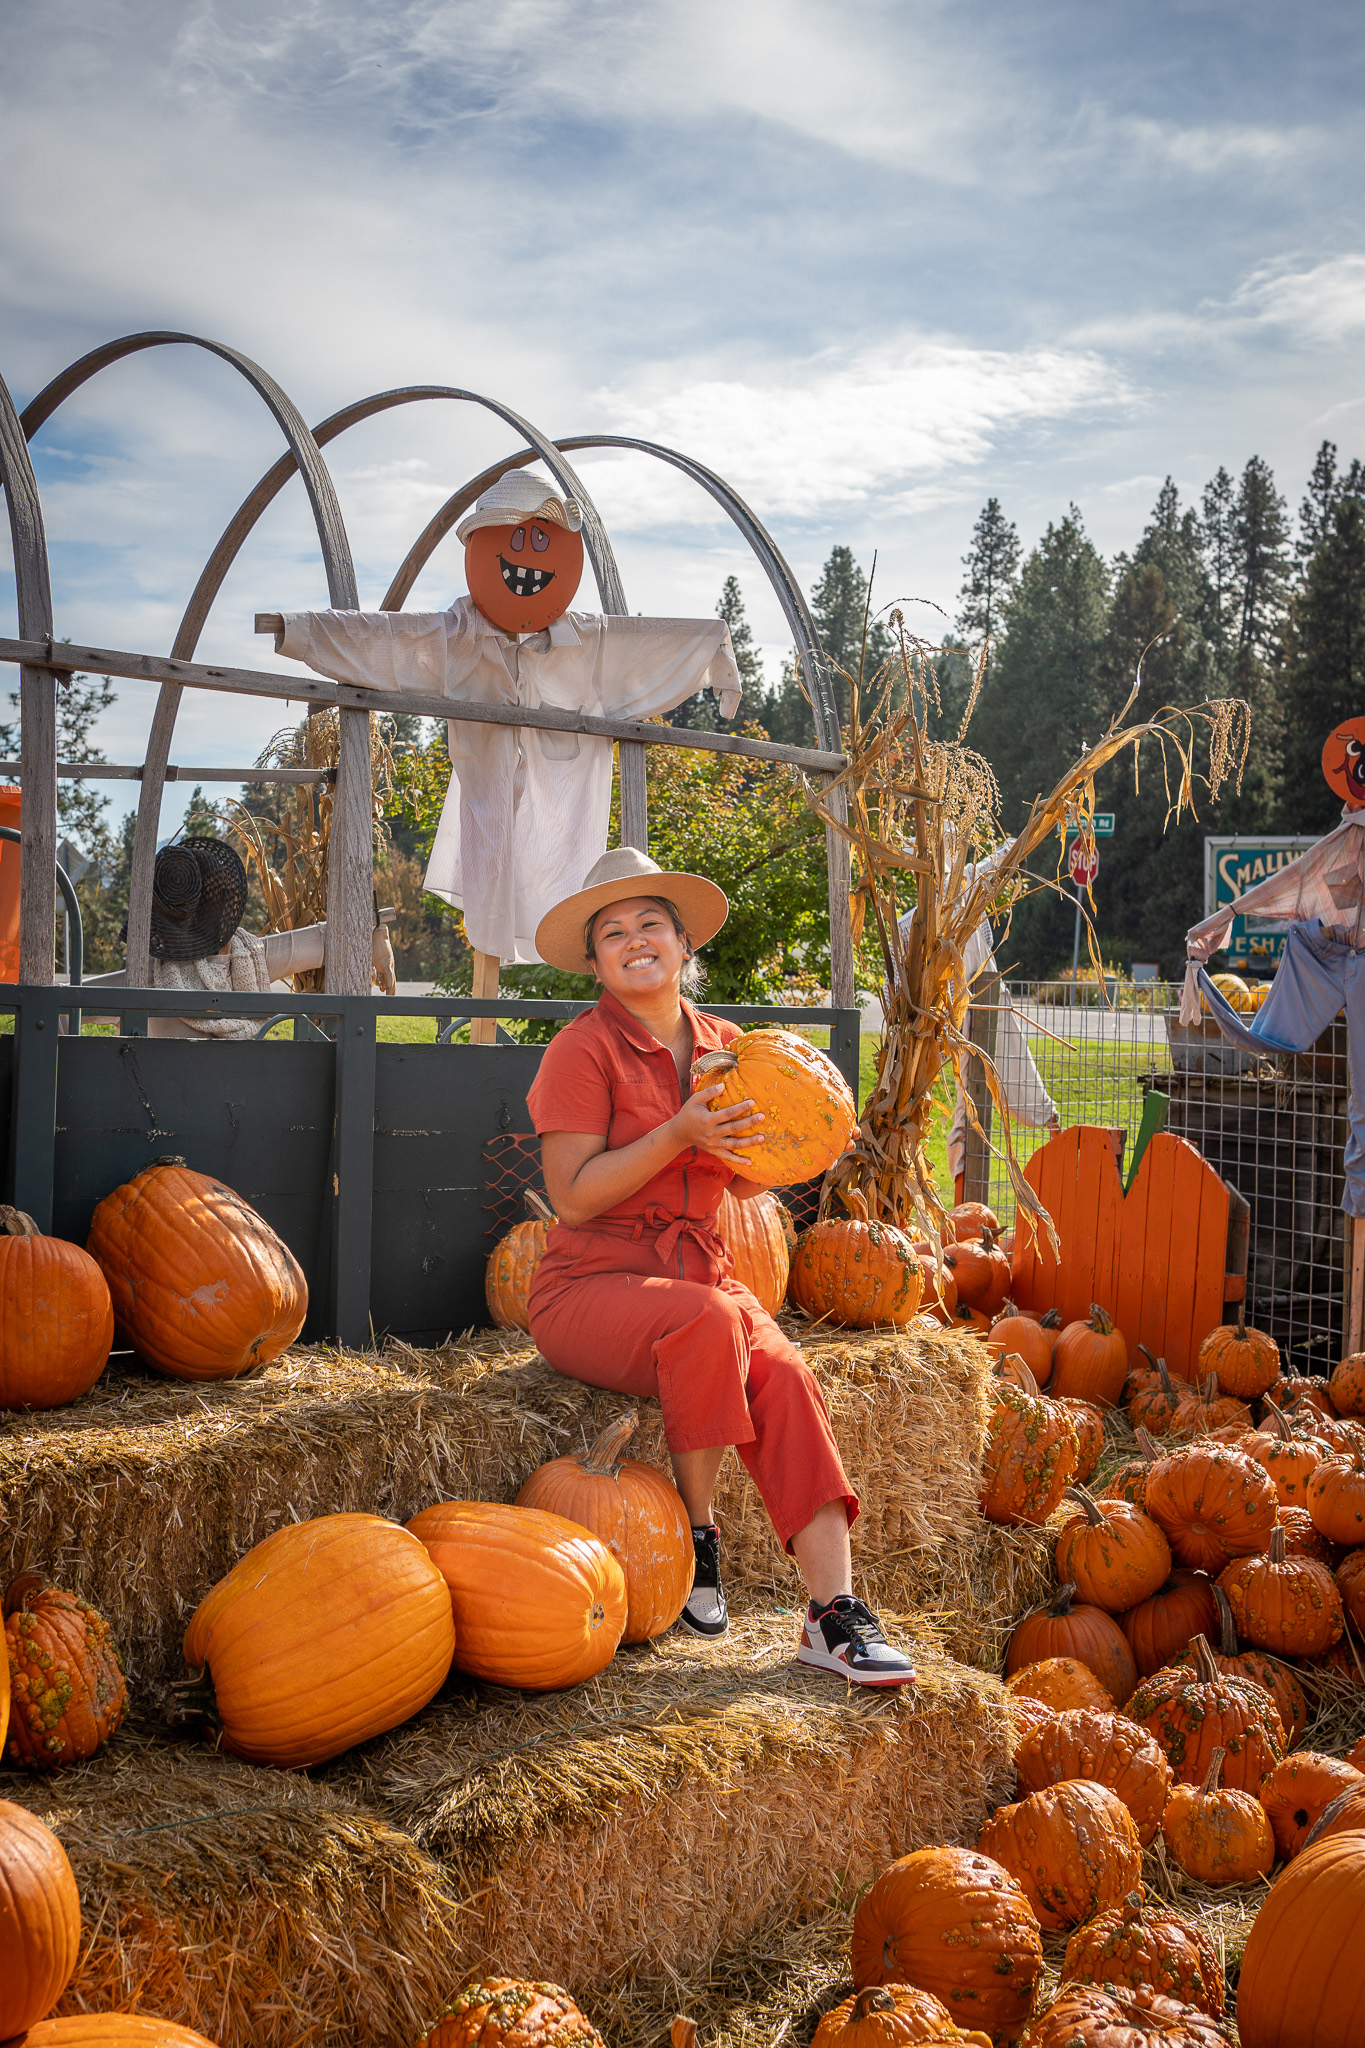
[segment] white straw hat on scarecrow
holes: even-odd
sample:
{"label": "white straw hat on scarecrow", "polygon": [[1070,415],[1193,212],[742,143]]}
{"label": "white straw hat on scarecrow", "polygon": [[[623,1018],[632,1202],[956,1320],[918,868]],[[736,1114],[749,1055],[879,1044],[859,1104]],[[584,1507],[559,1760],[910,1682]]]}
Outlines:
{"label": "white straw hat on scarecrow", "polygon": [[477,529],[488,526],[516,525],[520,520],[536,518],[556,524],[572,532],[580,531],[582,523],[581,509],[573,498],[561,496],[549,479],[532,470],[509,470],[480,496],[472,510],[456,524],[457,539],[462,543]]}

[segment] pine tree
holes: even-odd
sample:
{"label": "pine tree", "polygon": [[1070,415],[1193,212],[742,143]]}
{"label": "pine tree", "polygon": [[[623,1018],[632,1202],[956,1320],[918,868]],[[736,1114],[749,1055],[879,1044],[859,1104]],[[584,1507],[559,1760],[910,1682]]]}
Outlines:
{"label": "pine tree", "polygon": [[960,593],[959,624],[963,635],[995,644],[1003,626],[1005,612],[1018,580],[1021,549],[1016,526],[1005,519],[998,498],[991,496],[976,520],[969,549],[962,562],[966,572]]}
{"label": "pine tree", "polygon": [[1230,677],[1230,651],[1236,640],[1234,597],[1237,589],[1235,524],[1236,492],[1231,476],[1221,465],[1215,477],[1203,492],[1200,528],[1208,594],[1203,627],[1224,685]]}
{"label": "pine tree", "polygon": [[1328,831],[1338,820],[1340,805],[1321,774],[1321,750],[1332,729],[1347,718],[1359,716],[1365,703],[1365,476],[1355,462],[1335,491],[1334,501],[1291,606],[1285,632],[1285,688],[1288,726],[1280,817],[1285,831]]}
{"label": "pine tree", "polygon": [[1337,445],[1325,439],[1320,446],[1299,513],[1299,533],[1295,542],[1295,555],[1301,567],[1305,567],[1328,536],[1333,514],[1342,488],[1337,475]]}
{"label": "pine tree", "polygon": [[[820,646],[827,658],[841,727],[848,722],[851,690],[848,678],[860,676],[867,685],[893,653],[892,635],[884,624],[869,613],[869,583],[848,546],[834,547],[811,593],[811,610]],[[814,719],[792,658],[783,662],[780,685],[767,693],[759,719],[771,737],[787,744],[814,746],[816,742]]]}
{"label": "pine tree", "polygon": [[742,714],[750,716],[761,695],[764,678],[763,662],[754,640],[738,580],[733,574],[726,578],[715,612],[728,626],[736,663],[744,693]]}

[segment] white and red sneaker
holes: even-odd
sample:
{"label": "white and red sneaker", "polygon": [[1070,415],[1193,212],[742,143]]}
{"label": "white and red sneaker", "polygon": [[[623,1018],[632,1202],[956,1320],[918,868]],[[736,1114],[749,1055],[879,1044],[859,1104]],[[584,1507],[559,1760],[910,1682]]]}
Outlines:
{"label": "white and red sneaker", "polygon": [[892,1687],[914,1683],[917,1674],[911,1660],[888,1642],[877,1616],[861,1601],[842,1594],[820,1611],[812,1604],[807,1609],[802,1641],[797,1653],[797,1661],[836,1674],[850,1683],[867,1686]]}

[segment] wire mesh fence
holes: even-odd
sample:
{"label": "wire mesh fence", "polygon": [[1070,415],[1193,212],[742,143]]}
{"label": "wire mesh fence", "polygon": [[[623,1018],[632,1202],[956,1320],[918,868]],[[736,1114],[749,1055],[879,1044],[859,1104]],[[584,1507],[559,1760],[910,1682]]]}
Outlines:
{"label": "wire mesh fence", "polygon": [[[1126,1176],[1148,1092],[1157,1090],[1169,1100],[1166,1129],[1190,1141],[1250,1205],[1247,1318],[1270,1332],[1300,1370],[1330,1370],[1344,1347],[1346,1236],[1342,1211],[1348,1092],[1345,1019],[1339,1019],[1307,1054],[1270,1057],[1250,1054],[1226,1042],[1210,1019],[1188,1030],[1178,1024],[1179,984],[1087,984],[1011,982],[1007,990],[1036,1073],[1065,1126],[1084,1121],[1122,1132]],[[991,1033],[1004,1057],[999,1061],[1011,1100],[1025,1107],[1035,1076],[1019,1070],[996,1026]],[[1001,1160],[987,1159],[989,1200],[1004,1221],[1013,1219],[1014,1204]],[[1025,1159],[1046,1134],[1019,1125],[1015,1143]]]}

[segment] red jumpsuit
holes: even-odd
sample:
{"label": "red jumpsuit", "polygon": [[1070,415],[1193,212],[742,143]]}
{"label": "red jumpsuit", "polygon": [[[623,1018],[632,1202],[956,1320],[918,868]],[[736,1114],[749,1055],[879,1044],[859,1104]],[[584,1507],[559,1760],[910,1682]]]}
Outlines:
{"label": "red jumpsuit", "polygon": [[[736,1445],[785,1548],[825,1504],[839,1499],[852,1522],[859,1509],[835,1444],[822,1394],[803,1358],[753,1296],[730,1277],[731,1261],[713,1226],[730,1170],[712,1156],[689,1147],[634,1195],[577,1229],[556,1224],[529,1294],[531,1336],[554,1370],[593,1385],[660,1400],[668,1445],[673,1452]],[[607,991],[594,1010],[575,1019],[548,1047],[527,1100],[537,1132],[570,1131],[603,1136],[610,1150],[630,1144],[676,1115],[682,1101],[673,1055]],[[684,1003],[697,1055],[729,1044],[740,1028]]]}

